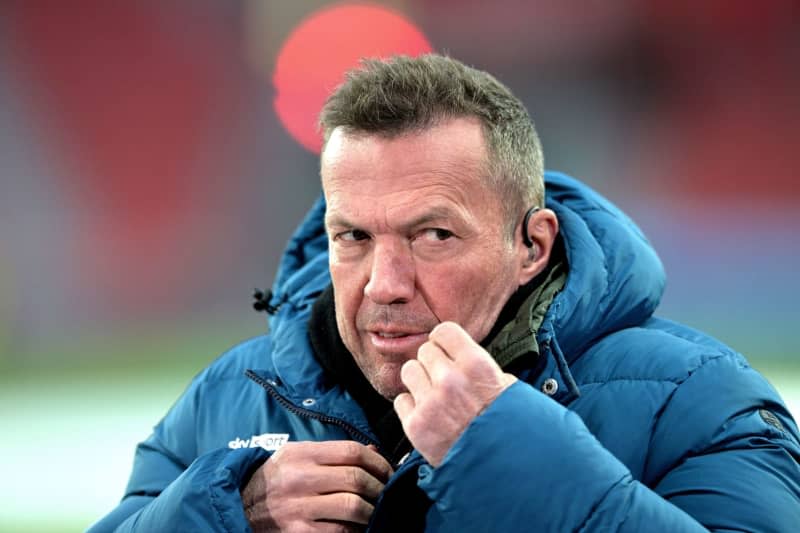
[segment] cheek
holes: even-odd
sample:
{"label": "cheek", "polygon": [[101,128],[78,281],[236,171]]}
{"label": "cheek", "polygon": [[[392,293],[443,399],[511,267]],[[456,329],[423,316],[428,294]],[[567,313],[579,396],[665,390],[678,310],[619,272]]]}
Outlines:
{"label": "cheek", "polygon": [[334,284],[335,300],[335,315],[337,327],[342,340],[346,347],[353,353],[359,352],[359,341],[355,323],[356,314],[358,307],[353,303],[353,299],[350,295],[347,290],[342,290]]}
{"label": "cheek", "polygon": [[424,285],[428,286],[427,299],[429,305],[440,320],[452,320],[458,322],[474,335],[483,334],[487,323],[493,323],[509,296],[517,287],[514,268],[508,253],[495,251],[489,256],[496,259],[492,261],[481,260],[474,258],[427,269]]}
{"label": "cheek", "polygon": [[363,293],[363,288],[360,288],[358,282],[351,269],[341,267],[331,264],[330,267],[331,280],[333,285],[335,298],[335,308],[338,322],[341,330],[342,325],[349,326],[354,323],[356,313],[360,304],[360,297]]}
{"label": "cheek", "polygon": [[458,267],[451,265],[444,268],[437,268],[429,270],[422,285],[427,286],[426,297],[431,308],[441,320],[455,320],[463,324],[465,318],[471,315],[473,310],[485,299],[487,286],[491,281],[480,270],[473,267],[461,265]]}

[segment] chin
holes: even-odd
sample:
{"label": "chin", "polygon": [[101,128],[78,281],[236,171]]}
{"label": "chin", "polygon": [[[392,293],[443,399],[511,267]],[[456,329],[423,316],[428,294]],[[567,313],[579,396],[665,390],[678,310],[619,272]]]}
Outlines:
{"label": "chin", "polygon": [[395,397],[402,393],[408,391],[402,383],[377,383],[371,382],[372,386],[378,393],[389,401],[393,401]]}
{"label": "chin", "polygon": [[405,387],[399,377],[399,367],[393,379],[387,380],[377,380],[371,379],[369,380],[372,386],[378,393],[389,401],[393,401],[395,397],[402,393],[407,391],[406,387]]}
{"label": "chin", "polygon": [[381,396],[391,401],[399,394],[407,390],[400,377],[401,369],[404,363],[416,357],[405,354],[384,354],[377,352],[373,352],[361,357],[354,356],[355,361],[370,384]]}

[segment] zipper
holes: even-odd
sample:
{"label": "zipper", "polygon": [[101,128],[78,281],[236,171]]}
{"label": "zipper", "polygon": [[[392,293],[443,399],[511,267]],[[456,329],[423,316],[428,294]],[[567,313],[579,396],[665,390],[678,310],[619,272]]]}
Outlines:
{"label": "zipper", "polygon": [[245,375],[254,381],[264,388],[272,398],[276,400],[279,404],[289,411],[299,416],[316,420],[328,424],[335,425],[343,429],[355,440],[365,445],[372,444],[379,448],[379,443],[351,424],[342,419],[326,415],[297,406],[277,391],[273,382],[266,380],[251,370],[246,370]]}

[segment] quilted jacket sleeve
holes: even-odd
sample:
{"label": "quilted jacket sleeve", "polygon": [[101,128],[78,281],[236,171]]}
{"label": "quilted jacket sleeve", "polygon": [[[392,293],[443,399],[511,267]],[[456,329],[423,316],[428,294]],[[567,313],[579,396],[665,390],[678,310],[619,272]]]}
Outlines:
{"label": "quilted jacket sleeve", "polygon": [[208,531],[248,531],[249,527],[244,516],[239,489],[241,484],[269,455],[263,448],[246,448],[234,450],[222,448],[197,456],[194,437],[197,406],[202,389],[202,380],[196,379],[155,428],[153,434],[137,447],[133,469],[124,498],[116,508],[89,529],[91,533],[109,532]]}
{"label": "quilted jacket sleeve", "polygon": [[[628,469],[597,441],[578,416],[521,381],[510,387],[467,428],[439,467],[422,466],[418,484],[434,502],[428,514],[428,529],[446,531],[686,531],[795,531],[800,523],[800,451],[796,428],[769,385],[753,371],[724,357],[707,362],[678,387],[659,418],[648,460],[660,475],[651,488],[633,478]],[[771,425],[763,415],[764,397],[772,397],[775,402],[766,406],[779,422]]]}

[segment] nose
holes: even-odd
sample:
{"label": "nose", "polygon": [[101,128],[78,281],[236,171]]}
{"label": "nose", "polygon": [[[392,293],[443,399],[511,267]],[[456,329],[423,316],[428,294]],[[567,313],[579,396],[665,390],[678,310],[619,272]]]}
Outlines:
{"label": "nose", "polygon": [[414,262],[409,249],[401,243],[377,243],[373,249],[370,276],[364,290],[364,295],[377,304],[384,305],[410,302],[414,295],[415,277]]}

